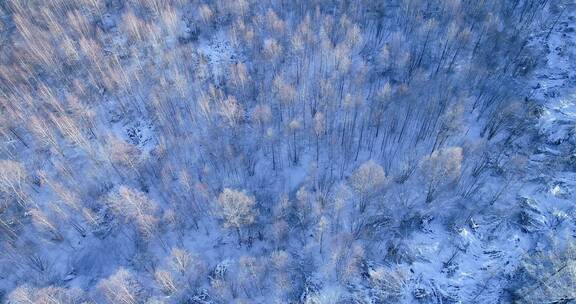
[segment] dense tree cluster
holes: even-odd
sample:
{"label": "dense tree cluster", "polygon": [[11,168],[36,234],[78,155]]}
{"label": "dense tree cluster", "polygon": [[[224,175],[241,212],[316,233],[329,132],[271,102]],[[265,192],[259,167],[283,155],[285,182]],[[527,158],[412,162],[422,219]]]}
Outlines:
{"label": "dense tree cluster", "polygon": [[[11,303],[299,303],[474,303],[493,281],[507,282],[511,274],[502,269],[487,269],[472,286],[443,286],[413,271],[425,258],[405,241],[437,224],[449,235],[454,252],[442,271],[454,274],[453,259],[468,250],[460,235],[476,226],[474,218],[484,218],[487,239],[501,227],[539,218],[524,204],[517,219],[502,211],[513,205],[532,150],[538,107],[528,94],[527,79],[538,64],[536,49],[527,45],[532,32],[554,26],[562,12],[562,2],[550,0],[432,0],[346,1],[327,0],[263,1],[241,0],[74,0],[31,1],[9,0],[0,3],[0,238],[0,301]],[[499,301],[537,303],[575,299],[574,291],[566,290],[576,279],[573,249],[559,247],[560,256],[545,254],[526,258],[513,270],[520,283],[504,284],[498,294]]]}

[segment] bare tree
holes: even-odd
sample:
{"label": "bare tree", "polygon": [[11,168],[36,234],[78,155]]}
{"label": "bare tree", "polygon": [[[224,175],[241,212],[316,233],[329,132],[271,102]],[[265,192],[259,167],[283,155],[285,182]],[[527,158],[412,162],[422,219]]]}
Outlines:
{"label": "bare tree", "polygon": [[200,285],[207,274],[208,268],[205,261],[198,253],[190,252],[184,249],[176,248],[172,248],[170,255],[167,259],[169,268],[190,288],[196,288]]}
{"label": "bare tree", "polygon": [[257,104],[254,108],[252,112],[252,119],[259,127],[261,135],[264,133],[265,127],[271,120],[273,116],[272,115],[271,107],[265,104]]}
{"label": "bare tree", "polygon": [[138,304],[145,300],[142,287],[131,272],[123,268],[121,268],[108,278],[103,280],[98,284],[98,288],[109,304]]}
{"label": "bare tree", "polygon": [[107,140],[107,146],[106,144],[107,152],[107,156],[111,163],[118,173],[118,174],[122,175],[122,168],[128,168],[132,170],[139,176],[140,152],[135,146],[120,139],[114,136],[110,136]]}
{"label": "bare tree", "polygon": [[246,255],[239,258],[238,263],[240,269],[238,276],[239,283],[243,288],[245,292],[247,297],[253,298],[256,290],[260,295],[263,295],[263,285],[265,281],[266,267],[264,260],[253,256]]}
{"label": "bare tree", "polygon": [[156,270],[154,274],[154,278],[161,289],[166,295],[171,295],[176,293],[180,290],[181,286],[179,286],[179,284],[174,278],[171,272],[163,270]]}
{"label": "bare tree", "polygon": [[457,104],[447,110],[440,119],[441,121],[440,129],[438,131],[432,149],[432,153],[437,149],[442,147],[447,139],[462,129],[463,125],[462,117],[463,113],[463,107],[461,104]]}
{"label": "bare tree", "polygon": [[32,217],[33,223],[39,230],[43,230],[49,233],[54,241],[62,241],[63,237],[60,230],[46,214],[42,211],[38,209],[33,209],[28,212]]}
{"label": "bare tree", "polygon": [[426,198],[426,202],[429,203],[433,201],[439,188],[456,180],[460,176],[462,159],[463,159],[462,148],[458,147],[452,147],[433,152],[430,156],[425,158],[421,165],[422,171],[427,180]]}
{"label": "bare tree", "polygon": [[226,187],[219,196],[217,201],[220,209],[220,215],[224,221],[224,226],[227,228],[232,228],[236,230],[239,244],[242,245],[242,240],[241,229],[245,226],[250,225],[254,223],[258,214],[256,207],[256,202],[254,197],[247,194],[243,191],[233,190]]}
{"label": "bare tree", "polygon": [[25,207],[27,203],[27,196],[25,188],[26,184],[27,174],[25,167],[20,163],[15,161],[7,160],[0,160],[0,191],[11,196],[15,196],[19,204],[23,207]]}
{"label": "bare tree", "polygon": [[154,236],[157,230],[157,219],[155,214],[157,207],[156,203],[149,199],[144,193],[134,189],[129,188],[125,186],[120,186],[117,191],[109,195],[107,201],[112,210],[121,220],[134,223],[144,238],[148,239]]}
{"label": "bare tree", "polygon": [[342,183],[337,186],[336,190],[333,195],[333,202],[332,206],[333,210],[333,215],[331,216],[332,220],[333,227],[333,231],[337,232],[340,230],[342,219],[342,213],[343,211],[349,203],[352,198],[352,194],[349,187],[344,183]]}
{"label": "bare tree", "polygon": [[407,287],[407,274],[401,271],[396,270],[396,271],[387,269],[384,267],[379,267],[376,269],[369,271],[369,279],[378,300],[383,302],[396,301],[400,301],[401,298]]}
{"label": "bare tree", "polygon": [[327,217],[325,216],[321,216],[317,226],[318,236],[320,249],[319,251],[322,255],[324,236],[325,238],[325,233],[328,228],[329,224],[329,221]]}
{"label": "bare tree", "polygon": [[77,304],[86,303],[86,298],[81,290],[76,288],[65,288],[53,286],[49,286],[44,288],[36,288],[26,285],[20,285],[7,296],[8,303],[15,304],[29,304],[33,303],[42,304],[52,304],[56,303],[61,304]]}
{"label": "bare tree", "polygon": [[296,165],[299,161],[300,157],[299,155],[299,151],[297,139],[297,133],[302,127],[300,122],[296,119],[293,119],[288,125],[288,130],[289,132],[292,136],[292,153],[290,153],[291,159],[292,164]]}
{"label": "bare tree", "polygon": [[316,137],[316,162],[320,161],[319,160],[320,141],[320,137],[325,134],[326,128],[326,124],[324,115],[320,112],[317,112],[314,117],[314,121],[313,130]]}
{"label": "bare tree", "polygon": [[211,7],[206,4],[204,4],[200,6],[199,13],[202,20],[205,24],[209,24],[212,20],[214,17],[214,13]]}
{"label": "bare tree", "polygon": [[383,167],[371,160],[362,164],[349,178],[349,183],[351,187],[359,196],[358,210],[362,213],[366,210],[371,199],[382,190],[382,187],[388,182]]}
{"label": "bare tree", "polygon": [[219,113],[224,119],[228,126],[232,127],[236,127],[243,120],[244,116],[244,110],[241,104],[237,100],[234,96],[229,96],[220,103]]}
{"label": "bare tree", "polygon": [[171,252],[170,259],[170,263],[175,270],[183,274],[188,272],[189,271],[191,266],[192,266],[192,257],[190,253],[184,249],[177,248],[173,248]]}
{"label": "bare tree", "polygon": [[250,80],[250,78],[246,65],[243,63],[236,63],[231,66],[230,71],[231,69],[231,74],[230,76],[232,80],[233,85],[238,88],[243,89],[245,89],[246,86]]}

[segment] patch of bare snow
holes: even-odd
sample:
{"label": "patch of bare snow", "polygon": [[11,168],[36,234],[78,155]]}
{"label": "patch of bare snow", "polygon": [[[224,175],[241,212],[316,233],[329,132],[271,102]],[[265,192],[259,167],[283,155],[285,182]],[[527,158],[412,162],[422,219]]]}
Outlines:
{"label": "patch of bare snow", "polygon": [[211,39],[201,39],[198,47],[198,51],[201,56],[203,55],[207,59],[213,75],[216,80],[221,78],[224,75],[230,64],[237,62],[237,54],[231,43],[227,38],[225,32],[219,31],[212,36]]}

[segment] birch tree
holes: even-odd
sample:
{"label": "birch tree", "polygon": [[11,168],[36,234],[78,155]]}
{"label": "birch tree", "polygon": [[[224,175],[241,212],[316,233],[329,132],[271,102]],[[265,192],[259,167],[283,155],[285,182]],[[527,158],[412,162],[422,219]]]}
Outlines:
{"label": "birch tree", "polygon": [[382,166],[371,160],[362,164],[349,178],[349,183],[351,187],[358,195],[358,205],[357,207],[360,213],[364,213],[371,199],[380,192],[387,181],[386,175]]}
{"label": "birch tree", "polygon": [[26,207],[27,196],[25,188],[26,183],[27,173],[25,167],[20,163],[16,161],[8,160],[0,160],[0,191],[10,196],[15,197],[18,202],[22,207]]}
{"label": "birch tree", "polygon": [[121,267],[119,270],[108,278],[103,280],[98,284],[98,288],[109,304],[135,304],[142,303],[145,299],[142,286],[131,272]]}
{"label": "birch tree", "polygon": [[157,207],[156,203],[151,200],[142,192],[122,185],[117,191],[109,195],[107,200],[111,209],[118,218],[125,222],[134,223],[143,237],[148,239],[154,236],[157,230],[158,221],[155,215]]}
{"label": "birch tree", "polygon": [[224,227],[234,229],[237,234],[239,244],[242,245],[242,235],[241,231],[243,227],[250,225],[254,223],[258,214],[256,207],[256,201],[254,197],[247,194],[246,192],[225,188],[218,197],[217,201],[220,215],[224,222]]}
{"label": "birch tree", "polygon": [[436,197],[438,190],[443,186],[455,181],[459,178],[461,171],[461,166],[463,158],[463,151],[461,147],[451,147],[442,150],[433,152],[430,156],[425,158],[421,166],[422,172],[426,179],[426,203],[432,202]]}

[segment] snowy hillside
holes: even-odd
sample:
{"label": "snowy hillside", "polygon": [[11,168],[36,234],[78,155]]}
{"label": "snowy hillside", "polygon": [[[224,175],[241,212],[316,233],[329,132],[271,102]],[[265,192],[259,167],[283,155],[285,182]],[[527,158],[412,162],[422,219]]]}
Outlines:
{"label": "snowy hillside", "polygon": [[387,303],[576,303],[576,4],[571,0],[431,0],[342,1],[162,0],[74,0],[32,1],[0,0],[0,303],[173,303],[200,304],[233,303],[374,304]]}

